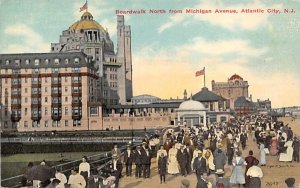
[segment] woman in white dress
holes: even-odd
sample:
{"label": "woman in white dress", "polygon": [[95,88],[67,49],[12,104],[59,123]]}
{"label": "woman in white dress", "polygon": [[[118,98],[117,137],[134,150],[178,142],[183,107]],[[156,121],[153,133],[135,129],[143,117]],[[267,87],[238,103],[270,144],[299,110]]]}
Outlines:
{"label": "woman in white dress", "polygon": [[171,174],[178,174],[179,172],[179,165],[177,159],[177,151],[178,151],[175,147],[175,146],[174,144],[170,150],[169,149],[168,160],[168,164],[167,169],[168,167],[168,173]]}
{"label": "woman in white dress", "polygon": [[292,145],[293,141],[290,140],[286,142],[284,146],[285,147],[287,147],[286,152],[287,153],[280,153],[279,160],[279,161],[288,162],[292,161],[293,157],[293,149]]}

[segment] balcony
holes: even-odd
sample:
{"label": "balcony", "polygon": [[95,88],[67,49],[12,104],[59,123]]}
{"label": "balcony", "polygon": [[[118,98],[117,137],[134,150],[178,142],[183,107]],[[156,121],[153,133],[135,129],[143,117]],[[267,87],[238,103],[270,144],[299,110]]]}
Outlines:
{"label": "balcony", "polygon": [[21,117],[21,114],[11,114],[11,120],[12,122],[16,122],[20,121]]}
{"label": "balcony", "polygon": [[14,82],[11,84],[11,88],[21,88],[21,82]]}
{"label": "balcony", "polygon": [[40,109],[41,107],[41,103],[39,102],[37,103],[32,103],[31,106],[32,109]]}
{"label": "balcony", "polygon": [[82,85],[81,81],[77,82],[73,81],[72,82],[71,86],[74,87],[81,87]]}
{"label": "balcony", "polygon": [[72,102],[72,107],[82,107],[82,102]]}
{"label": "balcony", "polygon": [[57,103],[52,102],[51,105],[52,108],[61,108],[62,104],[61,102],[55,102]]}
{"label": "balcony", "polygon": [[13,94],[12,92],[11,97],[13,99],[21,98],[21,93],[17,94]]}
{"label": "balcony", "polygon": [[57,92],[55,93],[51,93],[51,97],[54,98],[61,98],[62,93],[61,92]]}
{"label": "balcony", "polygon": [[72,117],[72,119],[75,120],[81,120],[82,116],[82,114],[74,114],[73,112]]}
{"label": "balcony", "polygon": [[33,83],[32,83],[31,87],[34,88],[40,88],[41,87],[41,83],[35,83],[37,82]]}
{"label": "balcony", "polygon": [[31,119],[34,121],[40,121],[41,117],[41,114],[39,113],[37,114],[31,114]]}
{"label": "balcony", "polygon": [[72,97],[81,97],[82,95],[81,91],[80,93],[76,93],[72,92]]}
{"label": "balcony", "polygon": [[52,113],[51,118],[56,121],[60,121],[62,117],[62,114],[60,113]]}
{"label": "balcony", "polygon": [[41,98],[41,93],[32,93],[31,96],[31,98]]}
{"label": "balcony", "polygon": [[11,104],[11,109],[21,109],[21,104]]}

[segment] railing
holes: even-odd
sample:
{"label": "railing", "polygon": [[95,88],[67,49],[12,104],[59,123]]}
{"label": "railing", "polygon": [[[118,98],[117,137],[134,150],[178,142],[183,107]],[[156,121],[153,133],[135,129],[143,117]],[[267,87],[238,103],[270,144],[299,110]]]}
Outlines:
{"label": "railing", "polygon": [[[90,165],[90,168],[91,170],[95,169],[100,170],[105,167],[105,165],[112,159],[112,155],[111,152],[103,152],[103,153],[90,156],[87,157]],[[56,165],[51,168],[56,169],[60,169],[64,174],[69,175],[71,170],[76,167],[78,167],[82,160],[80,159],[78,160],[72,161]],[[21,182],[20,181],[23,176],[24,175],[20,175],[16,176],[4,179],[1,180],[1,186],[4,187],[16,188],[21,186]],[[126,146],[122,146],[124,147],[121,147],[122,154],[123,156],[123,152],[126,148]],[[141,142],[137,143],[132,146],[135,147],[141,143]],[[63,161],[63,157],[62,156],[61,161]]]}
{"label": "railing", "polygon": [[95,137],[79,137],[73,138],[75,137],[61,138],[53,138],[35,137],[20,137],[16,138],[1,138],[1,143],[127,143],[130,141],[134,141],[132,142],[137,143],[142,142],[143,138],[144,137],[107,137],[103,138]]}

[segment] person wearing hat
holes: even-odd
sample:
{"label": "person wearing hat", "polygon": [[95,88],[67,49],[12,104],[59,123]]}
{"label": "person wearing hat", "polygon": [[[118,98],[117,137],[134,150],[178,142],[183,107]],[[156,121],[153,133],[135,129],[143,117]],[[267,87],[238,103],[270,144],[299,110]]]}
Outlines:
{"label": "person wearing hat", "polygon": [[117,144],[115,143],[114,142],[114,147],[111,152],[113,154],[111,155],[117,154],[118,159],[121,155],[121,153],[120,149],[119,149]]}
{"label": "person wearing hat", "polygon": [[288,188],[294,188],[295,180],[295,178],[287,178],[285,181],[286,184]]}
{"label": "person wearing hat", "polygon": [[184,145],[181,145],[180,148],[180,150],[178,150],[177,155],[176,157],[180,167],[180,171],[182,176],[186,176],[187,173],[186,168],[188,161],[188,155],[185,149],[184,150]]}
{"label": "person wearing hat", "polygon": [[145,178],[150,178],[150,173],[151,157],[152,159],[151,153],[148,147],[146,147],[144,152],[142,152],[141,160],[142,160],[143,176]]}
{"label": "person wearing hat", "polygon": [[142,147],[138,146],[137,145],[136,150],[134,153],[134,162],[136,166],[135,175],[136,178],[141,178],[142,172],[142,155],[141,148]]}
{"label": "person wearing hat", "polygon": [[239,186],[245,184],[245,176],[243,166],[247,164],[243,158],[242,157],[242,152],[240,151],[239,150],[236,154],[236,155],[233,160],[233,166],[234,166],[230,179],[230,183],[233,184],[238,184]]}
{"label": "person wearing hat", "polygon": [[78,169],[75,168],[71,170],[71,175],[69,176],[68,183],[70,187],[83,188],[87,187],[86,186],[86,182],[83,176],[78,173]]}
{"label": "person wearing hat", "polygon": [[112,163],[110,167],[112,176],[115,176],[115,188],[118,188],[119,186],[119,181],[122,171],[123,168],[121,160],[119,159],[117,154],[113,154],[112,157]]}
{"label": "person wearing hat", "polygon": [[201,179],[201,176],[202,174],[207,172],[207,168],[206,159],[203,157],[202,152],[201,150],[198,154],[198,155],[197,159],[196,157],[193,164],[193,168],[196,173],[197,179],[197,180]]}
{"label": "person wearing hat", "polygon": [[225,173],[223,169],[217,169],[215,173],[215,174],[217,177],[216,184],[216,188],[224,186],[222,187],[226,188],[230,188],[231,187],[228,179],[224,178],[224,173]]}
{"label": "person wearing hat", "polygon": [[259,162],[256,158],[253,163],[253,166],[249,168],[246,174],[250,179],[248,184],[247,185],[248,188],[260,188],[261,186],[261,178],[263,177],[263,173],[260,167],[258,167]]}
{"label": "person wearing hat", "polygon": [[189,188],[190,184],[189,180],[185,179],[182,179],[181,182],[181,188]]}
{"label": "person wearing hat", "polygon": [[103,180],[101,179],[100,178],[100,177],[97,170],[93,170],[92,173],[92,177],[89,181],[88,186],[90,188],[99,188],[99,184],[101,186]]}
{"label": "person wearing hat", "polygon": [[124,153],[124,161],[126,168],[126,176],[131,176],[132,174],[132,165],[134,156],[130,146],[129,144],[127,147],[127,149]]}
{"label": "person wearing hat", "polygon": [[67,183],[67,179],[65,175],[62,173],[60,168],[57,168],[55,174],[55,178],[61,181],[60,182],[56,187],[59,188],[65,188],[65,184]]}
{"label": "person wearing hat", "polygon": [[160,153],[160,155],[158,161],[158,170],[160,177],[160,181],[162,185],[163,181],[165,183],[167,168],[167,157],[164,153]]}
{"label": "person wearing hat", "polygon": [[300,146],[300,142],[298,138],[296,137],[295,136],[292,144],[293,152],[293,160],[299,163],[299,156]]}

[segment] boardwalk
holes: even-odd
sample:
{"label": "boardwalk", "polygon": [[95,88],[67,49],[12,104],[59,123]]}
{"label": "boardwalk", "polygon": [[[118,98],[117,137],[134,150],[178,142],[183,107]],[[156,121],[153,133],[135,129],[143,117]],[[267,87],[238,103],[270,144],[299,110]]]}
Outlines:
{"label": "boardwalk", "polygon": [[[279,162],[277,156],[267,156],[267,165],[262,167],[264,175],[262,179],[262,188],[286,188],[284,181],[287,177],[292,177],[296,178],[296,185],[299,185],[300,181],[300,163]],[[156,158],[153,157],[151,167],[151,175],[150,179],[137,179],[133,176],[134,177],[125,177],[121,179],[120,184],[120,188],[176,188],[180,187],[181,180],[185,178],[189,180],[191,185],[189,186],[192,188],[196,187],[197,182],[195,174],[192,174],[186,177],[183,177],[180,175],[175,176],[171,175],[167,175],[166,180],[166,184],[160,184],[160,180],[157,171],[157,163]],[[259,158],[259,153],[257,145],[252,140],[250,136],[247,147],[243,152],[244,157],[248,155],[249,149],[253,149],[255,157]],[[295,121],[291,122],[291,119],[284,119],[284,122],[289,124],[295,131],[297,135],[300,135],[300,121],[299,119]],[[229,177],[232,169],[231,166],[225,166],[225,177]],[[231,186],[234,187],[239,187],[237,186]]]}

